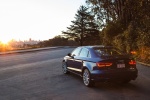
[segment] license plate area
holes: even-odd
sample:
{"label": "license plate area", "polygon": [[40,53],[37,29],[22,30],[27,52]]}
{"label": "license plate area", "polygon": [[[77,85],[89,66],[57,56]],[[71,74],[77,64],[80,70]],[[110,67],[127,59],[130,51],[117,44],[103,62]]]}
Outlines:
{"label": "license plate area", "polygon": [[125,64],[117,64],[117,68],[125,68]]}

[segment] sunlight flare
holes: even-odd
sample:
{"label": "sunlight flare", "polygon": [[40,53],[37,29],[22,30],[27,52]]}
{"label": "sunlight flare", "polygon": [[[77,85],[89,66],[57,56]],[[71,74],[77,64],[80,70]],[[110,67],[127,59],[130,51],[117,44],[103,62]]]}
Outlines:
{"label": "sunlight flare", "polygon": [[1,40],[0,38],[0,42],[3,44],[8,44],[10,40],[6,38],[2,38]]}

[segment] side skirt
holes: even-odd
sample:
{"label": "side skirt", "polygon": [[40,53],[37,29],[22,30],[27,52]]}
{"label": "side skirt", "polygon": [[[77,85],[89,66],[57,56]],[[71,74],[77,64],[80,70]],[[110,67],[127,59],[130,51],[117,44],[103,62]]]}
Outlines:
{"label": "side skirt", "polygon": [[68,71],[81,77],[83,76],[80,74],[78,74],[70,70],[68,70]]}

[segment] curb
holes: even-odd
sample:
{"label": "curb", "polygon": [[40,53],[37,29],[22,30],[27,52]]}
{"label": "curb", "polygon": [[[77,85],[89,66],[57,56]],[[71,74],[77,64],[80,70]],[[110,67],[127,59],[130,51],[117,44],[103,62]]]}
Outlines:
{"label": "curb", "polygon": [[137,61],[137,63],[147,66],[149,66],[150,68],[150,64],[148,64],[141,62]]}
{"label": "curb", "polygon": [[12,51],[4,52],[0,52],[0,55],[4,55],[9,54],[19,53],[32,52],[37,51],[48,50],[53,49],[64,48],[66,47],[59,46],[57,47],[51,47],[41,48],[35,49],[21,50]]}

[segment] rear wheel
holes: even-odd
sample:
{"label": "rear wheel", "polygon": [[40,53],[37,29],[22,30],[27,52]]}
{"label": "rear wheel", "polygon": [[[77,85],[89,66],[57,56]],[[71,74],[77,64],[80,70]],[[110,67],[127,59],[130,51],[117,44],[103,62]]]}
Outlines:
{"label": "rear wheel", "polygon": [[83,79],[84,85],[88,87],[92,87],[94,84],[95,83],[91,81],[91,77],[90,73],[88,69],[85,69],[83,72]]}
{"label": "rear wheel", "polygon": [[62,70],[64,74],[68,74],[70,72],[67,70],[67,66],[66,62],[62,62]]}

